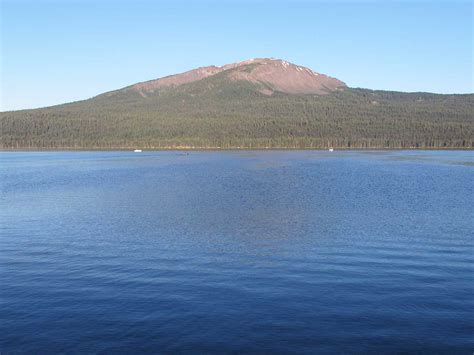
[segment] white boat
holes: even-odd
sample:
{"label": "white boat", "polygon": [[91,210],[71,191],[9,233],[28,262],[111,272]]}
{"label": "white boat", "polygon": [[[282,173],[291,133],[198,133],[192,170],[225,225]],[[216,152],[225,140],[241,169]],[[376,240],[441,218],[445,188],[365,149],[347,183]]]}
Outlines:
{"label": "white boat", "polygon": [[335,150],[332,148],[333,147],[329,148],[329,152],[333,152]]}
{"label": "white boat", "polygon": [[143,151],[140,149],[135,149],[134,151],[135,153],[139,153]]}

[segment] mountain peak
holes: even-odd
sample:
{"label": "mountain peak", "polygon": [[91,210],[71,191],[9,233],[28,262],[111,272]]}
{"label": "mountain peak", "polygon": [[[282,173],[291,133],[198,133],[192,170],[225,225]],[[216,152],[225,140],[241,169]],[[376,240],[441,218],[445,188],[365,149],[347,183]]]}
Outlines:
{"label": "mountain peak", "polygon": [[149,94],[162,89],[176,87],[193,82],[197,81],[222,73],[229,79],[233,81],[247,81],[259,85],[261,94],[271,95],[275,92],[280,92],[292,94],[314,94],[321,95],[329,93],[333,91],[343,90],[347,87],[342,81],[314,71],[306,67],[294,64],[282,59],[270,58],[256,58],[238,62],[232,63],[221,66],[211,66],[201,67],[182,73],[135,84],[120,91],[135,91],[145,97]]}
{"label": "mountain peak", "polygon": [[[265,84],[266,88],[263,93],[270,94],[276,91],[293,94],[326,94],[333,91],[342,90],[346,87],[345,83],[337,79],[315,72],[309,68],[291,63],[285,60],[272,58],[257,58],[234,64],[227,65],[222,68],[235,68],[238,69],[228,75],[230,79],[239,80],[246,80],[252,82]],[[249,71],[247,66],[253,66]]]}

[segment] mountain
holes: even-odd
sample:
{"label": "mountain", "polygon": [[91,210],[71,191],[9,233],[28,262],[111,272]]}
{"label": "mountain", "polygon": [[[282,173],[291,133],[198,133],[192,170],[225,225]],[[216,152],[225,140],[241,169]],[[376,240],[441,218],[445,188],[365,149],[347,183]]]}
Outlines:
{"label": "mountain", "polygon": [[[221,67],[211,66],[196,69],[183,73],[136,84],[118,91],[121,92],[136,92],[145,97],[161,89],[177,87],[181,85],[190,83],[222,73],[227,78],[232,81],[237,81],[241,80],[253,83],[258,86],[258,91],[266,95],[271,95],[276,91],[291,94],[326,94],[330,92],[346,88],[345,84],[337,79],[329,77],[323,74],[317,73],[308,68],[296,65],[280,59],[262,58],[258,58],[236,63],[225,65]],[[113,96],[114,92],[108,94],[108,97]]]}
{"label": "mountain", "polygon": [[188,148],[325,148],[329,145],[339,148],[472,148],[474,144],[474,94],[444,95],[425,93],[407,93],[350,88],[342,81],[283,60],[268,58],[259,58],[231,64],[198,68],[184,73],[139,83],[82,101],[39,109],[0,113],[1,145],[3,149],[37,148],[42,149],[105,149],[141,147],[147,149]]}

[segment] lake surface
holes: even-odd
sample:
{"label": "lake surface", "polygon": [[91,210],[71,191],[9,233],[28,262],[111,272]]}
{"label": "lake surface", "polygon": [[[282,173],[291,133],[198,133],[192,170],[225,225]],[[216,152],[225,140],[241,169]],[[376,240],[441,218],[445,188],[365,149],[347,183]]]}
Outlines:
{"label": "lake surface", "polygon": [[0,212],[0,353],[124,353],[151,352],[210,353],[437,353],[472,354],[474,323],[474,213],[474,153],[457,151],[324,152],[316,151],[229,152],[140,152],[0,152],[1,207]]}

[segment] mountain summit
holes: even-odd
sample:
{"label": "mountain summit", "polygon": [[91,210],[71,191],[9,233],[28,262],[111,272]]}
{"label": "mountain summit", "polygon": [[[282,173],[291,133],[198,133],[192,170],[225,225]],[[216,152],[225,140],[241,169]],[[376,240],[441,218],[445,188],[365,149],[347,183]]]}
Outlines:
{"label": "mountain summit", "polygon": [[275,92],[279,92],[291,94],[312,94],[323,95],[338,90],[344,90],[347,86],[341,81],[323,74],[317,73],[310,69],[284,60],[271,58],[258,58],[220,66],[212,66],[202,67],[182,73],[135,84],[118,91],[122,92],[134,91],[145,97],[149,94],[161,89],[175,87],[197,81],[220,74],[233,81],[246,81],[257,85],[260,92],[267,95],[271,95]]}

